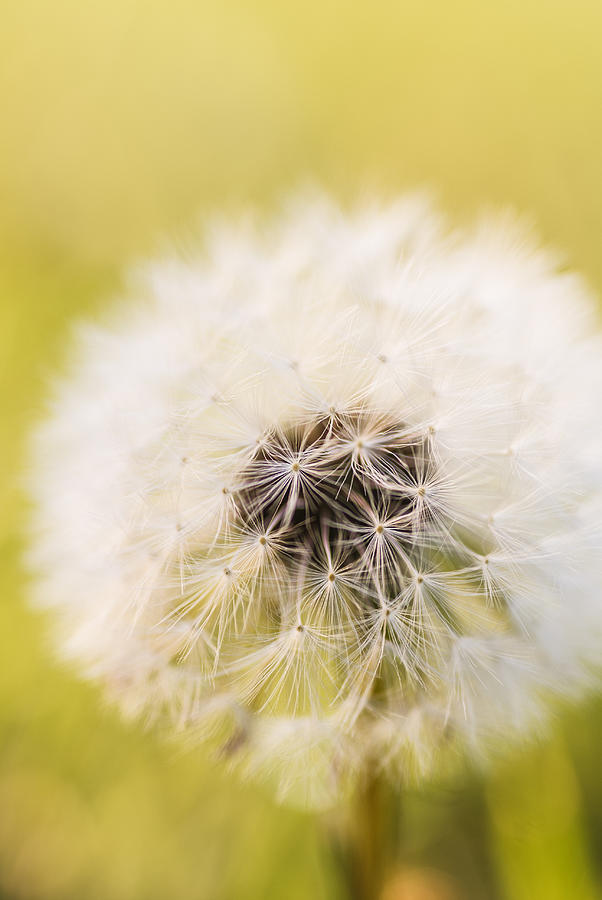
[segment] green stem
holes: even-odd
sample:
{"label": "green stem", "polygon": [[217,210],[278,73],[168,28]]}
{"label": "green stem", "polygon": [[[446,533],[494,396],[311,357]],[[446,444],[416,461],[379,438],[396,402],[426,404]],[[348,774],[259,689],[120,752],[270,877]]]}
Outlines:
{"label": "green stem", "polygon": [[331,828],[331,846],[341,874],[349,900],[380,900],[391,859],[395,834],[395,819],[392,815],[394,805],[390,789],[376,773],[365,777],[344,813]]}

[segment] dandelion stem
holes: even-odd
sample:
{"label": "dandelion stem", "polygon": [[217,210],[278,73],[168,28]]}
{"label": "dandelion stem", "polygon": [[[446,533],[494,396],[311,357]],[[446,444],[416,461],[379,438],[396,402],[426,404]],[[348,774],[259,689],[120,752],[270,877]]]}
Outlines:
{"label": "dandelion stem", "polygon": [[331,831],[331,844],[348,900],[377,900],[381,897],[394,846],[395,829],[391,821],[394,806],[391,791],[378,774],[370,774],[364,778],[345,811]]}

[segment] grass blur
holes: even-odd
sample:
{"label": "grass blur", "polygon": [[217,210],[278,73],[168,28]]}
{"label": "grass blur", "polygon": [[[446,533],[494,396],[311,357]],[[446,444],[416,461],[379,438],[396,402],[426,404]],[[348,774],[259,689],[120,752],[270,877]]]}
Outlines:
{"label": "grass blur", "polygon": [[[267,791],[233,783],[196,751],[179,752],[128,726],[102,704],[101,693],[53,663],[43,620],[25,608],[26,580],[19,562],[25,513],[20,482],[27,429],[42,408],[45,378],[61,361],[73,317],[97,313],[118,290],[124,265],[156,250],[162,239],[185,235],[197,217],[250,202],[267,206],[289,187],[316,180],[346,199],[372,187],[388,194],[421,184],[432,185],[453,217],[462,218],[484,204],[508,204],[532,214],[544,239],[561,247],[602,296],[602,6],[598,0],[452,0],[373,0],[366,2],[247,0],[103,0],[2,0],[0,35],[0,365],[2,369],[0,436],[0,580],[0,897],[12,900],[255,900],[339,897],[337,884],[310,816],[273,807]],[[526,749],[483,783],[477,780],[409,796],[403,812],[404,865],[388,890],[387,900],[590,900],[602,897],[602,795],[598,748],[602,740],[602,703],[594,702],[561,718],[549,740]]]}

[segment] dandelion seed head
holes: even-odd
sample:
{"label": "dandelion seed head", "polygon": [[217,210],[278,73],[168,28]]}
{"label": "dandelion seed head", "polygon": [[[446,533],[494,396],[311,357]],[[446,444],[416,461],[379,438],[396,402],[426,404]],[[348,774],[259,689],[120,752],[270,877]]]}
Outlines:
{"label": "dandelion seed head", "polygon": [[36,432],[32,487],[36,509],[31,558],[38,575],[37,598],[56,609],[61,651],[101,681],[128,713],[171,724],[195,740],[215,741],[222,756],[241,762],[251,772],[275,767],[282,796],[303,789],[313,804],[335,797],[348,776],[365,766],[422,778],[458,749],[486,758],[493,747],[538,728],[551,697],[576,696],[592,684],[602,634],[601,595],[602,423],[596,406],[602,385],[602,359],[592,300],[578,278],[561,270],[514,222],[487,220],[466,233],[450,233],[423,197],[343,213],[323,197],[290,206],[274,224],[253,232],[224,224],[207,235],[198,259],[162,259],[138,271],[134,287],[145,301],[124,303],[104,325],[82,327],[70,375],[56,387],[53,411]]}

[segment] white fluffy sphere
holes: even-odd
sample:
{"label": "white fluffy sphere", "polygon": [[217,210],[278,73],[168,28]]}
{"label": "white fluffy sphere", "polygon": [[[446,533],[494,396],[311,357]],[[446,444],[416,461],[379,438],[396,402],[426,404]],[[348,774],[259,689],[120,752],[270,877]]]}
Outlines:
{"label": "white fluffy sphere", "polygon": [[38,597],[57,611],[62,651],[104,682],[126,710],[170,720],[199,739],[212,736],[224,752],[253,766],[277,765],[284,791],[300,780],[320,799],[335,794],[345,773],[368,766],[424,773],[454,745],[482,753],[494,742],[533,730],[554,696],[578,694],[588,684],[602,636],[600,527],[602,512],[602,356],[593,303],[578,278],[563,271],[511,221],[485,221],[468,233],[449,232],[420,196],[343,213],[323,197],[293,204],[270,226],[221,225],[208,232],[200,255],[160,260],[138,272],[134,297],[104,326],[82,328],[71,374],[57,387],[52,414],[37,432],[33,482],[36,516],[33,556],[39,576]]}

